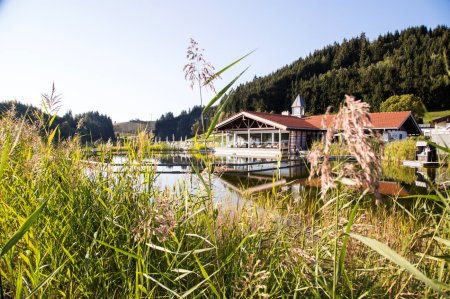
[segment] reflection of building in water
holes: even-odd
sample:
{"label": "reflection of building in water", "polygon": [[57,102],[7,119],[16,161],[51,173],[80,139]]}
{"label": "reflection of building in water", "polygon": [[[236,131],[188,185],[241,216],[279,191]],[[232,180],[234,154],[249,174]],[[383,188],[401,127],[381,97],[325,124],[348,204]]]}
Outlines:
{"label": "reflection of building in water", "polygon": [[285,185],[287,181],[283,178],[278,179],[266,176],[249,174],[233,174],[225,173],[220,177],[220,181],[227,187],[232,190],[240,194],[251,194],[257,192],[265,191],[277,187]]}
{"label": "reflection of building in water", "polygon": [[[294,197],[301,197],[305,191],[318,190],[321,186],[320,176],[318,177],[308,180],[309,173],[308,165],[303,163],[301,159],[293,160],[286,160],[278,164],[281,168],[276,169],[277,165],[273,163],[275,160],[255,158],[240,158],[234,157],[234,160],[226,160],[229,165],[235,164],[234,171],[226,172],[220,177],[220,181],[228,188],[240,194],[249,194],[262,191],[269,191],[273,188],[283,191],[291,192]],[[400,167],[398,165],[393,168],[398,171],[385,174],[382,181],[379,182],[380,194],[387,196],[404,196],[427,193],[423,188],[429,189],[429,186],[442,186],[442,182],[446,182],[450,181],[450,173],[443,168],[420,168],[416,169]],[[269,164],[258,165],[246,165],[254,163],[258,164],[258,162]],[[254,171],[247,171],[252,168]]]}
{"label": "reflection of building in water", "polygon": [[[384,195],[395,196],[405,196],[410,195],[409,191],[404,188],[401,184],[397,182],[385,181],[380,181],[379,184],[379,188],[380,194]],[[299,179],[295,181],[296,184],[303,185],[313,186],[319,188],[320,188],[321,184],[321,182],[320,178],[315,177],[310,180],[306,178],[302,179]]]}
{"label": "reflection of building in water", "polygon": [[227,157],[217,157],[214,162],[214,165],[223,168],[228,173],[232,173],[243,174],[250,173],[263,175],[269,177],[276,175],[280,177],[289,177],[289,178],[301,176],[303,177],[308,175],[308,171],[306,167],[306,160],[303,158],[287,159],[279,160],[271,158],[259,158],[249,157],[229,156]]}
{"label": "reflection of building in water", "polygon": [[[281,187],[281,190],[292,192],[294,197],[298,197],[304,191],[306,187],[321,188],[321,182],[319,177],[308,179],[308,171],[306,165],[287,168],[278,176],[276,176],[273,171],[254,173],[225,173],[220,177],[220,181],[228,188],[241,194],[249,194],[257,192],[266,191],[276,187]],[[406,189],[403,185],[398,182],[388,181],[380,181],[379,186],[380,194],[388,196],[405,196],[410,195],[410,191]]]}
{"label": "reflection of building in water", "polygon": [[289,167],[287,168],[288,172],[288,176],[286,177],[293,178],[304,177],[309,176],[309,170],[306,164],[303,163],[299,165],[298,164],[296,161],[290,161],[289,163]]}
{"label": "reflection of building in water", "polygon": [[[309,174],[308,169],[305,163],[300,160],[291,160],[279,163],[279,169],[273,170],[274,166],[276,168],[278,164],[269,163],[272,160],[263,160],[269,164],[262,165],[263,167],[256,165],[238,165],[233,168],[235,172],[230,171],[221,175],[219,179],[223,184],[232,190],[242,194],[247,194],[270,190],[275,187],[282,187],[282,190],[286,191],[285,189],[294,191],[299,189],[292,182],[299,178],[306,178]],[[247,163],[256,161],[255,159],[249,158],[245,160]],[[255,168],[256,171],[247,171],[250,167],[259,167],[261,168]],[[240,160],[241,164],[245,164],[243,160]],[[232,165],[230,160],[228,165]]]}
{"label": "reflection of building in water", "polygon": [[425,141],[417,141],[416,144],[416,159],[417,161],[426,162],[436,162],[438,159],[436,149],[433,145],[429,144]]}
{"label": "reflection of building in water", "polygon": [[[224,174],[220,177],[220,181],[228,188],[240,194],[251,194],[257,192],[267,191],[279,186],[285,191],[290,191],[296,198],[303,192],[305,187],[309,187],[320,188],[321,185],[320,178],[314,178],[310,180],[307,178],[303,178],[291,180],[284,178],[278,178],[260,175],[229,174]],[[380,181],[379,188],[381,194],[387,196],[407,196],[411,194],[407,189],[398,182]]]}

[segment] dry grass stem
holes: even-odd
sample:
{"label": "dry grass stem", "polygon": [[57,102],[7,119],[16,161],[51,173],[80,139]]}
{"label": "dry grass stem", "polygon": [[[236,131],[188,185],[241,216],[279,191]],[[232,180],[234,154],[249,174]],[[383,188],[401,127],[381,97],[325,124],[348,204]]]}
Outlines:
{"label": "dry grass stem", "polygon": [[[367,188],[375,193],[376,199],[380,198],[378,190],[381,173],[381,160],[373,145],[377,143],[381,144],[380,138],[372,129],[372,125],[369,114],[369,105],[351,96],[346,95],[345,103],[341,107],[339,111],[336,115],[332,116],[327,112],[323,119],[322,124],[327,130],[322,143],[310,152],[308,159],[311,164],[310,178],[316,175],[321,175],[322,199],[324,199],[328,190],[336,186],[336,181],[344,179],[345,182],[358,188]],[[338,136],[345,145],[350,155],[356,158],[358,164],[345,164],[338,168],[337,173],[333,172],[333,167],[330,161],[332,144],[336,139]]]}

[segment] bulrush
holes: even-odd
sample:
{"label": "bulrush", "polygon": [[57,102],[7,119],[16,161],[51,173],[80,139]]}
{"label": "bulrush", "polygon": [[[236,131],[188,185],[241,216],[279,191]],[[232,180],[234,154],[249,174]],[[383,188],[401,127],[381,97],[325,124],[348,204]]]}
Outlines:
{"label": "bulrush", "polygon": [[[379,181],[381,174],[381,161],[373,145],[377,143],[381,143],[379,136],[373,132],[369,112],[370,106],[366,103],[356,99],[355,97],[346,95],[345,103],[341,106],[339,111],[334,118],[328,117],[329,113],[326,113],[322,121],[322,126],[328,128],[322,142],[308,154],[308,159],[311,164],[310,179],[316,175],[321,175],[321,198],[324,199],[328,189],[335,187],[336,180],[357,188],[368,189],[374,193],[378,204],[381,199],[379,192]],[[333,168],[330,162],[331,150],[331,145],[334,139],[337,134],[342,137],[342,141],[351,155],[356,158],[358,164],[352,164],[346,163],[340,166],[334,174]]]}

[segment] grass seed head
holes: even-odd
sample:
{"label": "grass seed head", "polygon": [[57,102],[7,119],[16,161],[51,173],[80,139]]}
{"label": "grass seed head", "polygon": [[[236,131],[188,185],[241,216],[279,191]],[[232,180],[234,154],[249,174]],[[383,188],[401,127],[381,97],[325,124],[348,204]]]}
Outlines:
{"label": "grass seed head", "polygon": [[[370,106],[366,103],[356,99],[355,97],[346,95],[345,103],[340,108],[339,112],[332,118],[327,111],[321,124],[328,129],[324,137],[323,144],[319,145],[310,152],[308,159],[311,164],[310,178],[316,175],[321,175],[322,198],[323,200],[328,190],[335,187],[337,178],[345,178],[350,179],[352,185],[358,188],[368,188],[375,193],[378,201],[379,197],[378,189],[379,187],[379,180],[381,176],[381,161],[374,147],[374,143],[381,143],[379,136],[373,132],[369,112]],[[348,151],[357,160],[358,168],[353,164],[345,164],[334,173],[332,165],[330,162],[331,152],[331,146],[337,134],[339,134]]]}

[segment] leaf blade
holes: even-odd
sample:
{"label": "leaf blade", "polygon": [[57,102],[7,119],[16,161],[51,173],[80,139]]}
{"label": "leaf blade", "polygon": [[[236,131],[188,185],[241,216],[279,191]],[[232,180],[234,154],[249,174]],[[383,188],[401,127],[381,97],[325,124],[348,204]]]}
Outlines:
{"label": "leaf blade", "polygon": [[248,70],[249,66],[247,68],[238,75],[223,88],[213,97],[203,109],[203,113],[204,112],[217,102],[218,100],[222,98],[222,97],[241,76]]}
{"label": "leaf blade", "polygon": [[45,207],[49,199],[50,198],[46,198],[42,203],[25,221],[12,237],[11,237],[0,251],[0,256],[2,256],[10,250],[23,236],[31,227],[37,220]]}
{"label": "leaf blade", "polygon": [[139,260],[143,260],[144,259],[140,256],[136,254],[132,253],[126,251],[111,245],[100,240],[95,240],[95,242],[97,242],[102,245],[110,248],[120,253],[132,258]]}
{"label": "leaf blade", "polygon": [[230,64],[226,66],[220,70],[207,80],[205,82],[203,85],[205,86],[218,77],[227,70],[241,61],[257,50],[255,49],[236,60]]}
{"label": "leaf blade", "polygon": [[363,243],[370,248],[391,261],[404,269],[414,276],[417,279],[425,283],[425,284],[445,297],[447,297],[442,288],[441,283],[438,283],[429,278],[408,261],[386,245],[376,240],[356,234],[350,233],[351,237]]}

